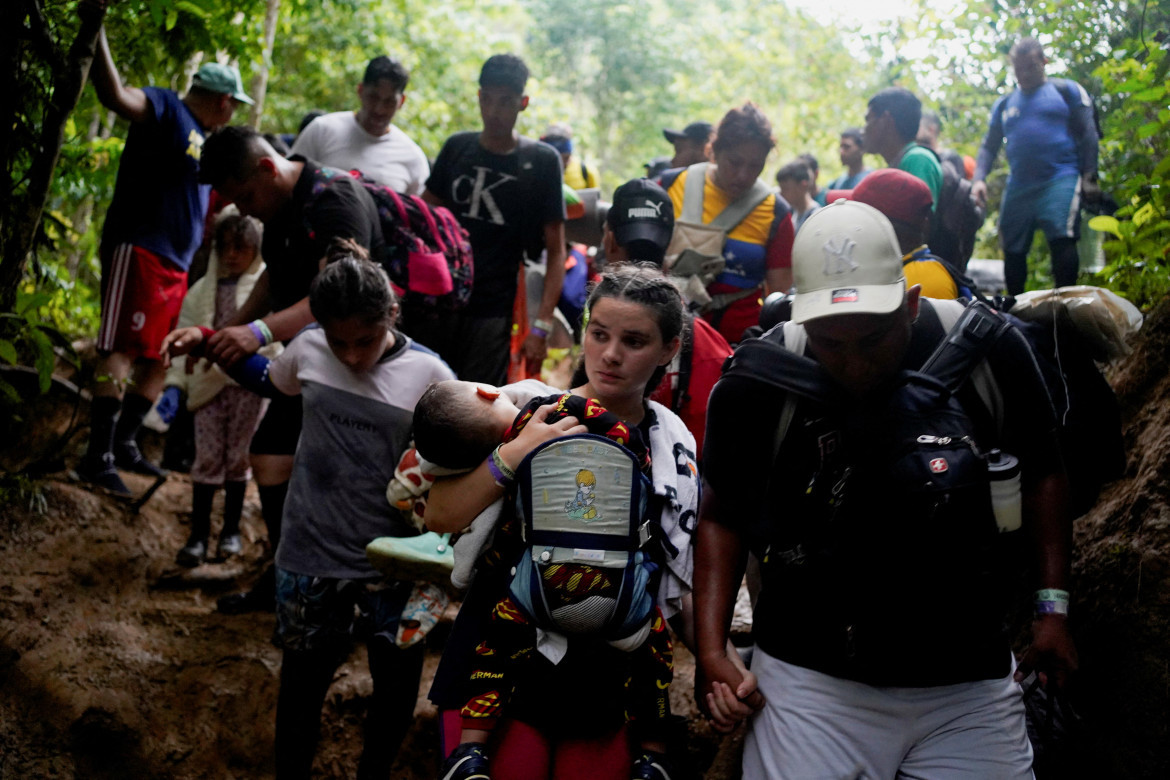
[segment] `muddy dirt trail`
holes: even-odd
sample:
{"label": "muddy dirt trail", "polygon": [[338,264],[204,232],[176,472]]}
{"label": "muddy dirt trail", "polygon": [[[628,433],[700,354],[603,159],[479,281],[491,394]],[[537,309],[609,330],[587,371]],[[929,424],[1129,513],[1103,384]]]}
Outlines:
{"label": "muddy dirt trail", "polygon": [[[187,537],[191,484],[185,475],[173,474],[140,513],[132,514],[125,504],[96,494],[60,475],[43,484],[43,515],[13,501],[0,513],[0,557],[5,561],[0,589],[0,778],[263,778],[273,776],[272,749],[280,654],[270,641],[275,621],[270,614],[226,616],[215,611],[216,597],[249,583],[263,565],[264,534],[255,493],[248,493],[243,524],[244,554],[228,562],[211,562],[190,571],[175,567],[174,555]],[[361,646],[338,671],[326,701],[316,772],[322,778],[352,778],[360,751],[360,727],[372,688]],[[437,711],[421,697],[413,726],[392,776],[398,780],[431,780],[437,770]],[[677,712],[692,713],[693,662],[681,649],[674,705]],[[694,723],[690,749],[704,768],[714,762],[719,741],[702,723]],[[428,687],[453,610],[430,638],[422,691]],[[150,480],[126,476],[133,490],[144,490]]]}

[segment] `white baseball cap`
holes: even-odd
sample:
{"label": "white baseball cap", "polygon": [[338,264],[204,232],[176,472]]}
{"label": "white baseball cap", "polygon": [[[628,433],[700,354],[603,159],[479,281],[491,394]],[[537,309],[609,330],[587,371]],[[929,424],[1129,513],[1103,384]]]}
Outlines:
{"label": "white baseball cap", "polygon": [[796,292],[792,306],[792,322],[799,323],[822,317],[844,314],[888,314],[901,306],[905,296],[906,283],[902,265],[902,253],[892,225],[883,214],[871,206],[855,201],[838,200],[812,214],[797,233],[792,252]]}

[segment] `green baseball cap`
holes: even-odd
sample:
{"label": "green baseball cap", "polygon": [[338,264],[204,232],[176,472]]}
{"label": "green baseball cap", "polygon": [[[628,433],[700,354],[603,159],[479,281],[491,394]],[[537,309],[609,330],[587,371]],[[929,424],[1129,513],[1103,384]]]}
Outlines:
{"label": "green baseball cap", "polygon": [[201,66],[193,78],[192,85],[196,87],[220,94],[225,94],[242,103],[251,105],[255,102],[244,92],[240,75],[236,68],[218,63],[208,63]]}

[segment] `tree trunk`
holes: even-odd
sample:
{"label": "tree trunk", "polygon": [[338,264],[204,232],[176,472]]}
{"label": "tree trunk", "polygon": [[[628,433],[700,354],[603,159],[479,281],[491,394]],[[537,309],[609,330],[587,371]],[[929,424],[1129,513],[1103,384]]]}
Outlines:
{"label": "tree trunk", "polygon": [[249,125],[258,130],[263,111],[276,31],[276,27],[279,16],[281,0],[267,0],[267,8],[264,25],[264,45],[262,63],[251,82],[251,96],[255,102],[251,109],[249,117]]}
{"label": "tree trunk", "polygon": [[84,87],[95,52],[97,38],[104,18],[103,11],[84,15],[77,35],[64,61],[55,69],[51,97],[46,108],[38,144],[28,171],[26,189],[11,200],[11,212],[6,215],[0,255],[0,313],[12,310],[34,238],[41,221],[63,142],[67,119],[76,106]]}

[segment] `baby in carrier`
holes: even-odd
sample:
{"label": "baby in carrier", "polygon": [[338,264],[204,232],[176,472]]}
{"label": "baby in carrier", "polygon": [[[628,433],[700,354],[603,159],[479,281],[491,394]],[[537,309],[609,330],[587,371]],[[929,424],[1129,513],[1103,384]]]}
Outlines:
{"label": "baby in carrier", "polygon": [[[646,432],[628,426],[596,401],[566,393],[532,399],[521,411],[495,388],[468,382],[446,381],[430,386],[415,409],[415,442],[420,458],[445,468],[471,468],[492,457],[496,481],[510,486],[505,503],[514,499],[516,512],[505,512],[489,550],[479,561],[479,567],[514,567],[508,592],[493,604],[467,680],[461,746],[485,742],[508,704],[517,675],[541,656],[556,665],[566,653],[570,639],[606,645],[620,652],[598,653],[598,664],[620,657],[627,696],[624,712],[644,749],[662,750],[662,731],[669,713],[668,690],[672,677],[672,642],[654,598],[657,566],[650,559],[652,518],[656,520],[649,479],[651,460]],[[494,455],[499,444],[514,439],[541,406],[555,404],[547,423],[574,416],[590,434],[553,440],[538,448],[513,472]]]}

